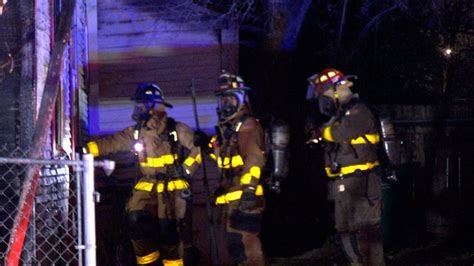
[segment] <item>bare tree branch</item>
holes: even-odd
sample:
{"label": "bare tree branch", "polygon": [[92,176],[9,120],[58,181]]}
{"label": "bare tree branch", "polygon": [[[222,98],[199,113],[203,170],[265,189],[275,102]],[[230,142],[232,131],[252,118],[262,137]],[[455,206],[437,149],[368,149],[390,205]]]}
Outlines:
{"label": "bare tree branch", "polygon": [[399,8],[399,2],[396,2],[394,5],[389,8],[386,9],[379,13],[370,20],[364,27],[360,33],[352,51],[349,57],[350,58],[352,58],[357,50],[362,40],[364,39],[374,23],[378,21],[382,17],[390,12],[391,12]]}
{"label": "bare tree branch", "polygon": [[343,8],[341,18],[338,34],[338,44],[340,43],[342,36],[343,29],[345,21],[346,15],[347,3],[348,5],[348,0],[344,0]]}

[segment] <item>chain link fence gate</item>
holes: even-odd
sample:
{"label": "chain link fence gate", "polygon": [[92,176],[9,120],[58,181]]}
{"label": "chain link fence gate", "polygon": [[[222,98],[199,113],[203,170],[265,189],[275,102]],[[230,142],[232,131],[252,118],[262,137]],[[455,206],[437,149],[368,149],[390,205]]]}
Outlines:
{"label": "chain link fence gate", "polygon": [[[37,160],[25,158],[28,153],[17,149],[12,150],[2,147],[0,151],[0,265],[12,265],[9,259],[11,255],[19,257],[18,265],[95,265],[96,257],[95,235],[94,186],[94,166],[101,166],[113,170],[114,164],[110,161],[94,162],[92,155],[84,155],[81,160]],[[30,212],[20,208],[20,197],[27,168],[33,166],[39,166],[39,181],[34,196],[34,200]],[[23,216],[29,213],[29,218],[24,230],[15,229],[17,215]],[[11,243],[15,242],[22,242],[18,247]],[[17,241],[23,237],[24,241]]]}

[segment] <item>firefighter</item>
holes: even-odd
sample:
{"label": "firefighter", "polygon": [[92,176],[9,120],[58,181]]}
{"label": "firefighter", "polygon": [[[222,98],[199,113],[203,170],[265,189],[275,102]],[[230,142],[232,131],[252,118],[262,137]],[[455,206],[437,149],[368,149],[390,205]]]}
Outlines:
{"label": "firefighter", "polygon": [[249,97],[250,88],[245,85],[241,77],[223,71],[219,78],[219,86],[215,92],[217,99],[217,113],[218,117],[217,136],[211,139],[211,146],[212,150],[211,157],[216,160],[221,174],[220,188],[216,191],[217,196],[215,203],[224,209],[222,220],[225,226],[226,241],[227,249],[234,263],[245,265],[264,265],[265,261],[259,236],[262,213],[264,207],[263,188],[261,184],[261,173],[265,163],[264,146],[264,133],[261,125],[257,119],[252,115]]}
{"label": "firefighter", "polygon": [[[183,265],[183,245],[179,235],[178,222],[184,218],[186,207],[186,199],[190,197],[187,178],[195,172],[201,163],[200,150],[194,144],[193,131],[186,125],[168,117],[164,107],[172,107],[169,103],[165,102],[162,91],[156,84],[142,84],[137,88],[132,100],[136,102],[132,117],[136,121],[136,125],[128,127],[112,136],[101,138],[86,144],[87,151],[96,156],[102,156],[121,151],[133,151],[137,155],[141,173],[126,207],[129,232],[138,265],[179,265]],[[182,158],[183,149],[187,150],[188,157]]]}
{"label": "firefighter", "polygon": [[350,88],[353,84],[350,77],[335,69],[326,69],[308,79],[314,97],[318,100],[320,112],[330,117],[329,121],[324,124],[320,129],[325,151],[325,169],[328,177],[334,182],[331,187],[335,202],[335,226],[340,235],[343,248],[352,265],[384,265],[384,261],[380,227],[382,208],[381,169],[376,146],[380,139],[378,132],[378,123],[374,115],[365,104],[360,101],[358,94],[353,93]]}

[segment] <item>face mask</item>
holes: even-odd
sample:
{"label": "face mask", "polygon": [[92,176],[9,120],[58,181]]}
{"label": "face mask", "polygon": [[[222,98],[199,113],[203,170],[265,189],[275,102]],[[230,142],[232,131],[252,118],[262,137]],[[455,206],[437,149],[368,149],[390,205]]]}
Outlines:
{"label": "face mask", "polygon": [[152,107],[149,103],[136,103],[132,115],[132,119],[137,122],[144,121],[148,120],[150,116],[150,111]]}
{"label": "face mask", "polygon": [[237,108],[235,106],[229,105],[224,105],[223,107],[218,110],[218,114],[221,119],[225,119],[225,118],[229,117],[237,111]]}
{"label": "face mask", "polygon": [[224,120],[231,116],[236,112],[238,111],[238,108],[243,99],[240,99],[241,94],[237,93],[230,93],[222,95],[218,99],[218,105],[217,112],[220,120]]}
{"label": "face mask", "polygon": [[329,116],[335,116],[337,113],[337,109],[336,105],[334,101],[335,100],[330,97],[325,95],[321,95],[318,99],[319,105],[319,109],[322,114]]}

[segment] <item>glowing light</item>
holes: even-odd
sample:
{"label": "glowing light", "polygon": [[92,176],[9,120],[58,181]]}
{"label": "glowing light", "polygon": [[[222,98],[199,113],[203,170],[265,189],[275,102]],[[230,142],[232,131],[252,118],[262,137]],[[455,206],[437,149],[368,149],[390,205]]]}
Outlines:
{"label": "glowing light", "polygon": [[444,51],[445,56],[450,56],[453,52],[454,51],[450,48],[446,48]]}
{"label": "glowing light", "polygon": [[138,142],[134,144],[134,149],[136,152],[140,152],[143,151],[144,147],[144,145],[142,143]]}
{"label": "glowing light", "polygon": [[8,0],[0,0],[0,15],[2,15],[4,10],[3,10],[5,5],[6,5]]}

